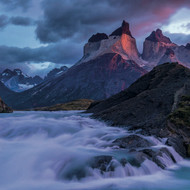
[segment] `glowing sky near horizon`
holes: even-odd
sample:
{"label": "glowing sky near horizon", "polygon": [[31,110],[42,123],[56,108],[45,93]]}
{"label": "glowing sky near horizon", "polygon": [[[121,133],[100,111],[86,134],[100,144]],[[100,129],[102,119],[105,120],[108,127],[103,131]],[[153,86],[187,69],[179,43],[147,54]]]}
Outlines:
{"label": "glowing sky near horizon", "polygon": [[181,9],[175,14],[171,17],[169,22],[168,25],[166,25],[162,27],[163,31],[168,32],[170,32],[172,34],[179,33],[188,35],[189,33],[190,35],[190,9],[184,8]]}

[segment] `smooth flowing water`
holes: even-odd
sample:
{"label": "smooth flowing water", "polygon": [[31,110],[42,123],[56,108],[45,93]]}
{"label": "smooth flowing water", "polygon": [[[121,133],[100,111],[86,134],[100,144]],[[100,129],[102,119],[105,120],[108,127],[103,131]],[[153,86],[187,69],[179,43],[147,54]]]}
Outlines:
{"label": "smooth flowing water", "polygon": [[[160,157],[160,161],[167,165],[167,170],[162,170],[153,162],[147,159],[138,167],[133,166],[128,163],[123,166],[119,160],[122,158],[128,159],[131,155],[126,149],[121,149],[113,145],[113,141],[118,138],[130,135],[127,129],[107,126],[105,123],[89,118],[89,115],[76,111],[69,111],[65,112],[16,112],[12,114],[0,114],[0,190],[129,190],[156,190],[160,189],[164,190],[168,189],[185,190],[190,190],[190,161],[184,160],[170,147],[167,147],[175,159],[178,163],[174,165],[172,161],[166,156]],[[92,163],[98,158],[106,156],[113,158],[108,164],[107,168],[102,171],[98,167],[94,167]],[[165,147],[164,143],[164,139],[156,139],[152,137],[143,137],[154,144],[153,149],[161,147]],[[98,165],[95,161],[94,165]]]}

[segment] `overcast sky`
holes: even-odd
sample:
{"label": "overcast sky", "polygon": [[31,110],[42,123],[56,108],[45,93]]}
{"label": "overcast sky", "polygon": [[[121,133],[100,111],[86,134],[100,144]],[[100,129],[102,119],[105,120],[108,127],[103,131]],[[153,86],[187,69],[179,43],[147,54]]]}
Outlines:
{"label": "overcast sky", "polygon": [[122,19],[130,23],[131,32],[136,39],[139,50],[141,52],[144,39],[154,30],[161,28],[164,34],[171,38],[173,42],[181,45],[190,42],[190,0],[0,0],[0,71],[6,68],[21,68],[29,75],[39,74],[43,76],[50,70],[55,67],[59,67],[63,65],[71,66],[79,60],[82,56],[84,45],[92,34],[99,32],[103,32],[109,34],[121,25]]}

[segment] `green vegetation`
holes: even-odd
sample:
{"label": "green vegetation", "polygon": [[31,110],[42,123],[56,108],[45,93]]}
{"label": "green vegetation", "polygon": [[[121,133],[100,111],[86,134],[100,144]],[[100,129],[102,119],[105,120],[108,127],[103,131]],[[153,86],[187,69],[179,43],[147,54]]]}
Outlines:
{"label": "green vegetation", "polygon": [[176,125],[181,126],[185,126],[190,127],[190,96],[182,96],[177,109],[169,115],[169,117],[170,121]]}
{"label": "green vegetation", "polygon": [[89,107],[92,102],[94,102],[93,100],[85,99],[81,99],[79,100],[75,100],[71,102],[61,104],[57,104],[52,106],[46,107],[36,108],[33,110],[38,111],[56,111],[67,110],[65,111],[72,110],[85,110]]}

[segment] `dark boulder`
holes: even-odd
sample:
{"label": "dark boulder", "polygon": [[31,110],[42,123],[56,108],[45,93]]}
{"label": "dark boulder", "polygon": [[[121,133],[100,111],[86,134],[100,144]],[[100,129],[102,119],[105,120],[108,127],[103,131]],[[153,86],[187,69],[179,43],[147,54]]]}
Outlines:
{"label": "dark boulder", "polygon": [[108,166],[111,162],[112,158],[112,156],[103,155],[101,156],[97,156],[95,157],[91,160],[89,165],[94,169],[98,169],[102,172],[105,172],[110,170],[110,171],[114,169],[112,168],[108,168]]}
{"label": "dark boulder", "polygon": [[120,148],[135,149],[146,147],[149,147],[153,145],[152,143],[151,143],[147,140],[137,135],[130,135],[130,136],[119,138],[114,141],[113,144],[119,146]]}

